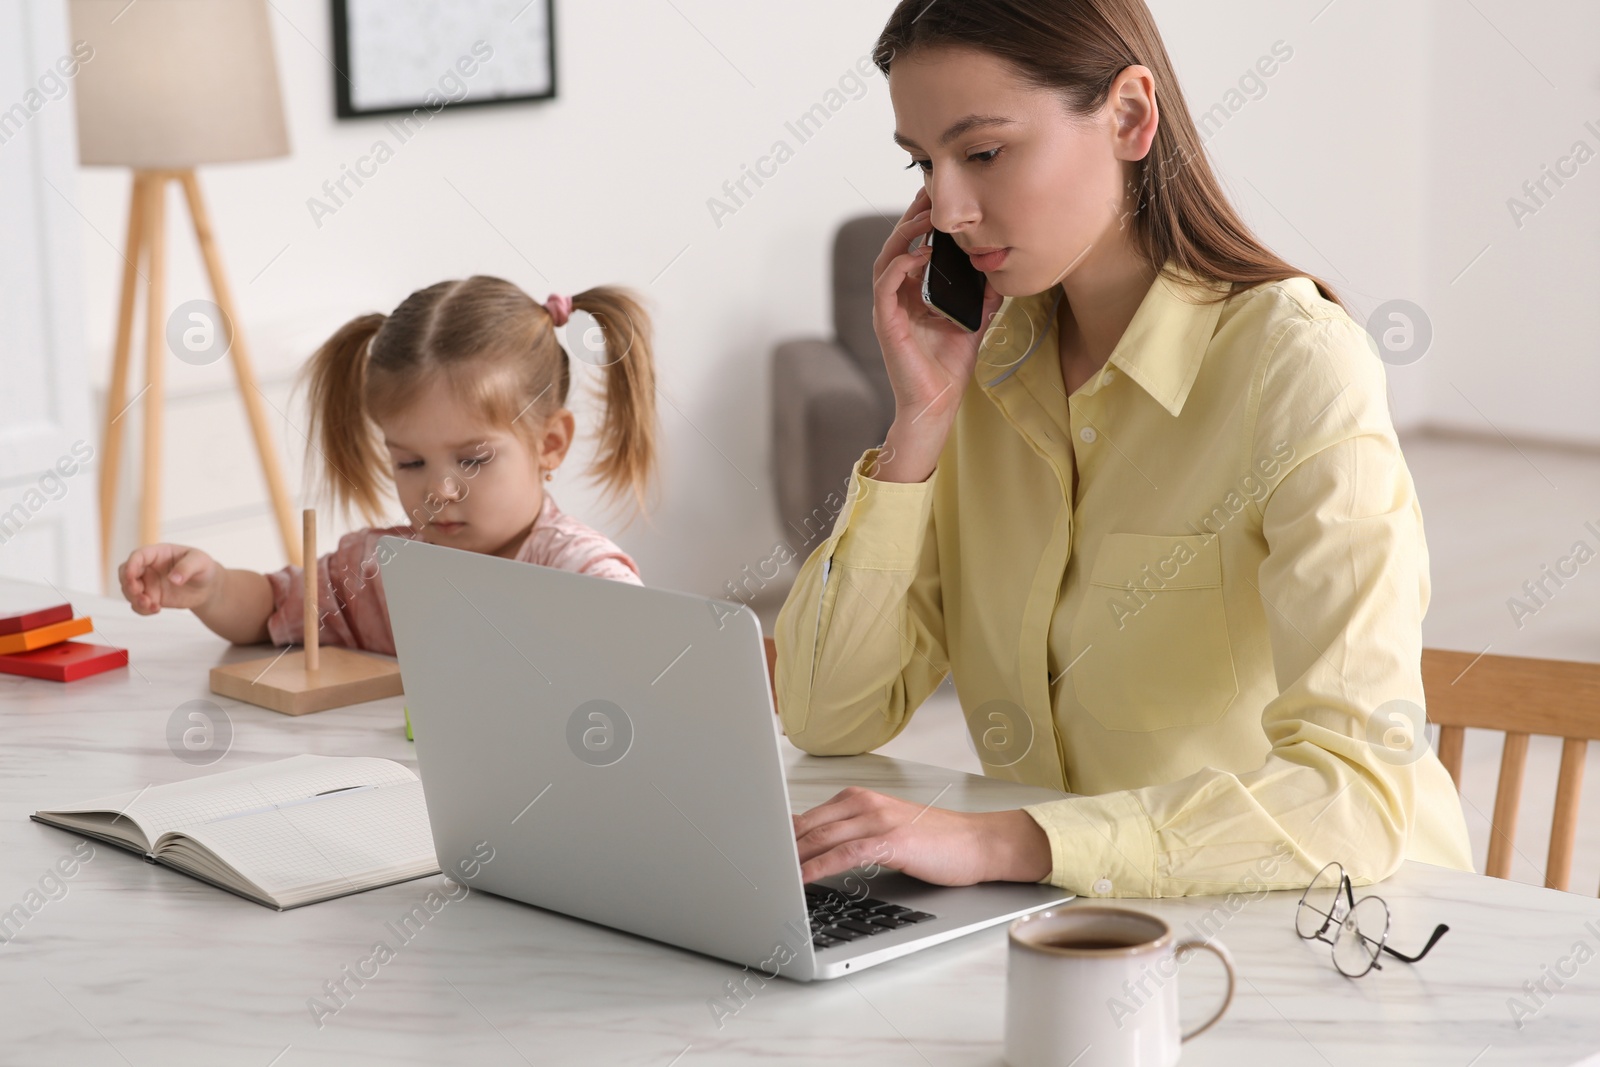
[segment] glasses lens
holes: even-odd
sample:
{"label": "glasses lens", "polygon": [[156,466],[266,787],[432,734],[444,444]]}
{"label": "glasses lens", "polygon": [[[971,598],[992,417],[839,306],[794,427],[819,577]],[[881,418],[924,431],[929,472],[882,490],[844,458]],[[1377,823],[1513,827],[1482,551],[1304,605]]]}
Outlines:
{"label": "glasses lens", "polygon": [[1296,928],[1300,937],[1310,939],[1334,925],[1342,912],[1343,901],[1339,893],[1343,873],[1341,865],[1336,862],[1327,865],[1320,871],[1307,889],[1300,902],[1296,914]]}
{"label": "glasses lens", "polygon": [[1386,938],[1389,921],[1388,909],[1383,900],[1373,895],[1358,899],[1355,906],[1344,919],[1335,939],[1333,957],[1336,967],[1349,977],[1360,977],[1370,970]]}

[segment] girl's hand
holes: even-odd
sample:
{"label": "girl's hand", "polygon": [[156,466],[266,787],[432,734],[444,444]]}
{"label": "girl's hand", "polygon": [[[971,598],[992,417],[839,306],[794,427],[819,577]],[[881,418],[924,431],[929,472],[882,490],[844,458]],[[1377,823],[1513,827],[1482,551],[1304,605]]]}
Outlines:
{"label": "girl's hand", "polygon": [[911,239],[932,234],[931,199],[925,188],[912,201],[874,263],[874,326],[896,401],[896,421],[927,423],[946,432],[973,372],[982,335],[1004,298],[986,283],[981,329],[971,334],[928,308],[921,299],[921,285],[931,254],[931,239],[914,253],[906,250]]}
{"label": "girl's hand", "polygon": [[987,880],[1039,881],[1050,875],[1052,859],[1048,838],[1034,819],[1021,809],[982,813],[964,813],[917,804],[852,785],[804,814],[793,816],[803,881],[808,883],[855,868],[887,867],[939,885],[968,885]]}
{"label": "girl's hand", "polygon": [[118,569],[121,591],[136,613],[144,615],[156,614],[162,607],[196,609],[207,605],[220,590],[225,572],[214,559],[199,549],[165,543],[144,546],[134,551]]}

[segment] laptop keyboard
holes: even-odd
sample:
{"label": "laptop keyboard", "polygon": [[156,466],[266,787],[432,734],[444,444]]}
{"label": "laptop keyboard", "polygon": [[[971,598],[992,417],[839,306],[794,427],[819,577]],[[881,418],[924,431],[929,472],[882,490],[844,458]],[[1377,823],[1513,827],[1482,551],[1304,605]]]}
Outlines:
{"label": "laptop keyboard", "polygon": [[828,948],[936,918],[934,914],[915,910],[872,897],[859,898],[825,886],[809,884],[804,887],[808,906],[813,944],[818,949]]}

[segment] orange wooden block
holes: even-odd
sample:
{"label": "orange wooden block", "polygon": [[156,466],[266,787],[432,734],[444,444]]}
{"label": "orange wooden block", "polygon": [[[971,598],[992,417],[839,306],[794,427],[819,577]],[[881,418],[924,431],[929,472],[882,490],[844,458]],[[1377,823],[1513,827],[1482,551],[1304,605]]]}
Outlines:
{"label": "orange wooden block", "polygon": [[403,694],[398,664],[344,648],[321,648],[316,670],[307,670],[304,650],[297,650],[275,658],[267,658],[212,668],[209,686],[214,693],[261,706],[287,715],[300,715]]}
{"label": "orange wooden block", "polygon": [[30,651],[55,644],[93,631],[92,620],[86,616],[15,633],[0,636],[0,656]]}

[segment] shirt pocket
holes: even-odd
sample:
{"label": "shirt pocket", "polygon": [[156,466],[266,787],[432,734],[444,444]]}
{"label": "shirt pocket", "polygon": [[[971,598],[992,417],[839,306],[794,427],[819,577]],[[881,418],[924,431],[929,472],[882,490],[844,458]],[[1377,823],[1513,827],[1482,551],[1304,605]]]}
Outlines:
{"label": "shirt pocket", "polygon": [[1078,659],[1070,672],[1079,704],[1107,730],[1150,731],[1167,727],[1211,724],[1221,717],[1238,692],[1223,596],[1220,547],[1216,536],[1115,533],[1104,536],[1073,626],[1071,648]]}

